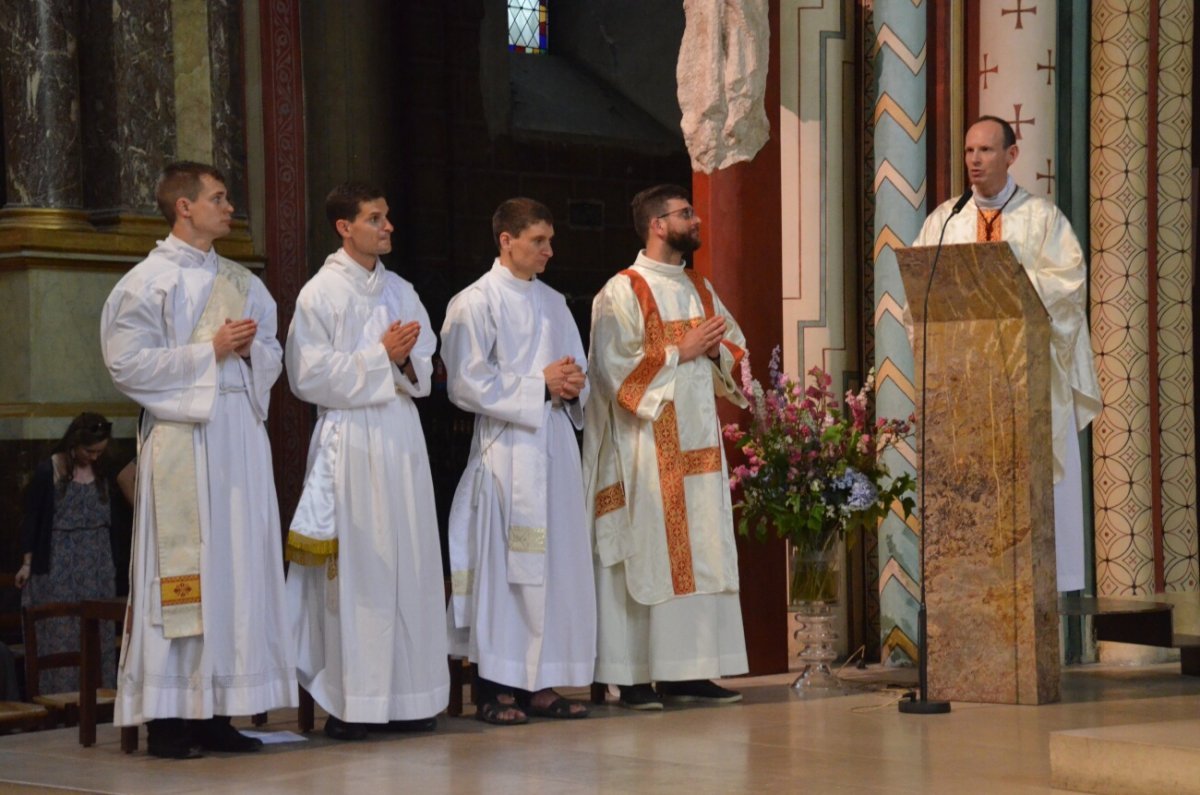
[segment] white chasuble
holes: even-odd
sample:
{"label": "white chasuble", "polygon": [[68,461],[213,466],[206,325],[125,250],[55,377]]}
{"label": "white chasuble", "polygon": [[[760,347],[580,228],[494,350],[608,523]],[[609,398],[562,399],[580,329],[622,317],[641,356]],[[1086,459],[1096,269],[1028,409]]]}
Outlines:
{"label": "white chasuble", "polygon": [[586,386],[577,401],[546,400],[543,369],[568,355],[586,370],[586,360],[578,330],[562,295],[538,280],[520,280],[496,260],[490,271],[450,301],[442,333],[442,355],[447,368],[449,397],[457,406],[476,415],[471,452],[451,507],[449,530],[453,596],[447,619],[452,653],[476,661],[482,677],[525,690],[590,684],[595,656],[595,596],[576,429],[581,427],[589,390]]}
{"label": "white chasuble", "polygon": [[[218,362],[211,341],[192,341],[195,328],[212,292],[219,267],[240,268],[223,261],[212,251],[203,253],[171,235],[118,282],[104,305],[100,327],[104,360],[116,387],[146,410],[140,432],[134,539],[130,581],[131,616],[121,657],[115,718],[116,725],[134,725],[156,718],[206,718],[215,715],[245,715],[296,704],[294,657],[287,642],[281,536],[266,421],[270,389],[282,370],[274,301],[258,279],[250,275],[241,317],[253,318],[259,326],[248,361],[233,353]],[[161,446],[158,436],[165,423],[191,423],[196,509],[200,535],[200,590],[202,594],[202,634],[171,639],[164,630],[155,497],[151,487]]]}
{"label": "white chasuble", "polygon": [[[1008,241],[1048,311],[1051,327],[1051,376],[1050,393],[1054,460],[1056,553],[1059,591],[1076,590],[1084,588],[1082,473],[1076,434],[1085,429],[1103,406],[1096,376],[1087,317],[1088,289],[1086,266],[1080,245],[1063,213],[1053,204],[1010,182],[1001,202],[972,198],[946,226],[945,245],[999,240]],[[914,246],[935,246],[953,205],[953,198],[939,206],[926,220]]]}
{"label": "white chasuble", "polygon": [[[319,416],[310,444],[304,489],[289,534],[288,606],[298,657],[298,679],[326,711],[344,721],[374,723],[431,717],[446,707],[449,692],[444,623],[444,590],[432,480],[425,443],[414,398],[429,394],[436,341],[426,311],[411,285],[379,263],[369,272],[340,249],[301,290],[286,345],[287,371],[293,393],[318,407]],[[392,322],[419,321],[422,330],[410,355],[415,383],[389,359],[381,338]]]}

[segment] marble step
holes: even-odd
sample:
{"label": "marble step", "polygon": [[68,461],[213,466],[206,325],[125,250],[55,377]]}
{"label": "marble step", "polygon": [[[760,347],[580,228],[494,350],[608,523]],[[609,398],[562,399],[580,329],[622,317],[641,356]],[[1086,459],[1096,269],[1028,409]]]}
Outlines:
{"label": "marble step", "polygon": [[1059,600],[1059,610],[1061,615],[1083,615],[1092,616],[1097,641],[1112,641],[1170,648],[1173,644],[1173,626],[1172,605],[1164,602],[1151,602],[1099,597],[1062,596]]}
{"label": "marble step", "polygon": [[1066,616],[1092,616],[1095,640],[1111,641],[1168,648],[1178,648],[1181,652],[1181,674],[1200,677],[1200,635],[1178,633],[1174,631],[1173,607],[1170,603],[1141,601],[1100,597],[1083,597],[1072,595],[1059,598],[1059,613]]}
{"label": "marble step", "polygon": [[1051,785],[1058,789],[1102,795],[1162,795],[1167,792],[1176,795],[1200,794],[1200,719],[1124,725],[1055,732],[1050,733]]}

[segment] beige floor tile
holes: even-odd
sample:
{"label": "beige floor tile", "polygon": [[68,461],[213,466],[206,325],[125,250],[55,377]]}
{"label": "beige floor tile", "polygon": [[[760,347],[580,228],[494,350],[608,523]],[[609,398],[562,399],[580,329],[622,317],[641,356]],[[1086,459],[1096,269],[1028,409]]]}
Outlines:
{"label": "beige floor tile", "polygon": [[[732,681],[746,695],[743,704],[720,707],[685,706],[654,714],[635,713],[610,705],[596,707],[591,718],[577,722],[534,721],[522,727],[491,727],[469,718],[443,718],[433,735],[375,735],[363,743],[337,743],[314,731],[307,743],[273,747],[259,754],[213,756],[184,763],[153,759],[143,751],[131,756],[120,753],[117,729],[101,725],[95,748],[79,748],[74,729],[0,737],[0,792],[35,793],[55,786],[80,791],[169,795],[238,792],[290,795],[400,791],[430,793],[551,794],[677,793],[683,795],[766,792],[777,793],[1050,793],[1049,734],[1057,731],[1193,718],[1200,710],[1200,680],[1179,676],[1177,664],[1134,669],[1092,667],[1071,669],[1063,677],[1064,702],[1037,708],[956,703],[948,716],[911,716],[898,713],[895,692],[861,691],[842,697],[805,700],[790,692],[791,674]],[[295,710],[273,711],[267,729],[295,729]]]}

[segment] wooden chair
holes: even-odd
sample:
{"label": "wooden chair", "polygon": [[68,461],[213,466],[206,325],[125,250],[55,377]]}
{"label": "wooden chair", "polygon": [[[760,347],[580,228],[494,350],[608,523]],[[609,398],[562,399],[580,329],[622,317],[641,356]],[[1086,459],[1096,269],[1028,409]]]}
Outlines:
{"label": "wooden chair", "polygon": [[46,708],[40,705],[24,702],[0,701],[0,733],[16,730],[35,730],[48,727],[50,714]]}
{"label": "wooden chair", "polygon": [[[54,718],[60,719],[66,726],[74,726],[79,720],[80,691],[44,694],[40,692],[40,674],[42,670],[61,668],[81,668],[81,653],[79,649],[69,652],[42,654],[38,651],[37,626],[39,621],[56,618],[81,616],[80,605],[76,603],[50,603],[22,609],[24,629],[26,687],[29,700],[47,708]],[[110,689],[98,689],[96,702],[99,720],[111,721],[116,692]],[[81,679],[84,673],[80,670]]]}
{"label": "wooden chair", "polygon": [[477,665],[461,658],[449,657],[448,662],[450,674],[450,696],[447,714],[452,717],[461,716],[464,707],[463,690],[464,680],[469,684],[470,690],[469,701],[474,704],[477,700]]}
{"label": "wooden chair", "polygon": [[305,688],[301,686],[299,690],[298,727],[302,733],[308,733],[314,728],[315,722],[315,706],[313,698]]}
{"label": "wooden chair", "polygon": [[[84,600],[80,605],[81,624],[80,641],[81,664],[79,710],[79,743],[88,748],[96,743],[97,704],[101,671],[100,624],[105,621],[115,622],[118,629],[118,637],[127,617],[127,606],[124,598],[117,597],[112,599]],[[124,726],[120,732],[120,748],[126,753],[137,751],[139,730],[137,726]]]}
{"label": "wooden chair", "polygon": [[[14,666],[24,668],[24,644],[8,642],[21,636],[20,593],[15,584],[15,575],[11,573],[0,574],[0,643],[4,643],[11,654]],[[17,730],[34,730],[47,727],[49,719],[49,711],[42,706],[20,701],[0,701],[0,733]]]}
{"label": "wooden chair", "polygon": [[21,679],[23,675],[24,646],[21,633],[20,591],[15,584],[15,575],[11,573],[0,573],[0,643],[6,645],[16,670],[18,689],[21,689]]}
{"label": "wooden chair", "polygon": [[[463,693],[464,677],[470,688],[469,703],[475,703],[477,699],[477,665],[466,660],[450,656],[448,661],[450,684],[450,694],[447,709],[447,716],[456,717],[462,715],[464,704]],[[450,577],[444,579],[444,589],[445,600],[448,606],[452,596],[452,585]]]}

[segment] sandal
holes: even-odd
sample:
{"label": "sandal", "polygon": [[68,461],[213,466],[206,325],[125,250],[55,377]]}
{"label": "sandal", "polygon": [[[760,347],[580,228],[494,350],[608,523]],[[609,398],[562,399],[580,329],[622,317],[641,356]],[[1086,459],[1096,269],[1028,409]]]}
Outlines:
{"label": "sandal", "polygon": [[[528,715],[515,703],[503,703],[495,699],[477,703],[475,716],[477,720],[490,724],[504,726],[524,724],[528,722]],[[515,713],[506,717],[504,713]]]}
{"label": "sandal", "polygon": [[[590,711],[583,702],[573,701],[554,693],[554,700],[543,706],[536,706],[533,702],[533,694],[521,703],[521,707],[528,716],[558,719],[579,719],[588,717]],[[581,710],[571,710],[574,705],[583,706]]]}

